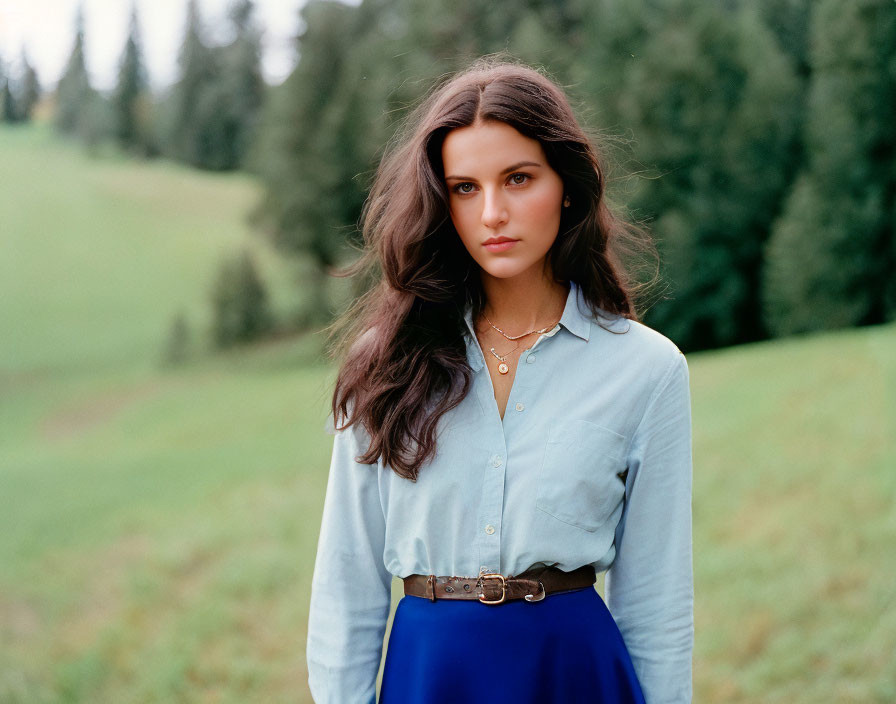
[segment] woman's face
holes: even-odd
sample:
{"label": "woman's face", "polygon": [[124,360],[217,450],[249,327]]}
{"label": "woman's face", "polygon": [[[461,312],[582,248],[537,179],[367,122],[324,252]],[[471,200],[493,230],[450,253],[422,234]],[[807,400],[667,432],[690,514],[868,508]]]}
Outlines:
{"label": "woman's face", "polygon": [[[558,233],[565,187],[559,174],[550,167],[541,144],[501,121],[486,121],[449,131],[442,144],[442,156],[452,221],[465,247],[486,274],[498,278],[511,278],[535,269],[540,277],[545,257]],[[488,244],[495,239],[512,240],[505,244]]]}

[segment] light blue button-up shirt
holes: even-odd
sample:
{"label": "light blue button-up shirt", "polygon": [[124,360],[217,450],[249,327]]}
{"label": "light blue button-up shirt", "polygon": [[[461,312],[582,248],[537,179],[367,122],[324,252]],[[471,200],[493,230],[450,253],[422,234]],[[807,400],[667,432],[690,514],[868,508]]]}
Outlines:
{"label": "light blue button-up shirt", "polygon": [[367,436],[359,423],[335,434],[311,593],[307,647],[310,689],[316,704],[372,704],[390,606],[392,577],[419,574],[475,576],[484,571],[516,575],[537,564],[553,564],[568,571],[588,563],[605,572],[606,603],[623,636],[648,704],[692,701],[693,597],[691,521],[692,454],[689,373],[685,357],[671,340],[645,325],[619,317],[592,319],[577,285],[572,282],[560,323],[521,354],[502,420],[490,376],[467,310],[467,358],[475,380],[466,398],[440,419],[436,458],[422,467],[416,484],[381,464],[363,465],[354,460],[367,449]]}

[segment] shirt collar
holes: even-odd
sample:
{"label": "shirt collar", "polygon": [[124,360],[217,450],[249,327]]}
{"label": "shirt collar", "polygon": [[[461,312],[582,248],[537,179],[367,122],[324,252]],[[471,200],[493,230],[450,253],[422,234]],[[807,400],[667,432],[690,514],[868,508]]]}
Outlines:
{"label": "shirt collar", "polygon": [[[570,287],[559,325],[586,342],[589,340],[591,328],[591,316],[580,287],[574,281],[570,281]],[[474,371],[478,371],[484,364],[479,346],[476,340],[475,332],[472,321],[472,309],[469,304],[465,310],[464,317],[469,332],[468,339],[468,360],[471,367]],[[555,334],[555,330],[549,334],[549,336]]]}

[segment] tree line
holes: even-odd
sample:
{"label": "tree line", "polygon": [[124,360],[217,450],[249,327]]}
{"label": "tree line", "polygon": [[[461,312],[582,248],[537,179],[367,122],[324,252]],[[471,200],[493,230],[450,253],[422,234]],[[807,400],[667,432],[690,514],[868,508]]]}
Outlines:
{"label": "tree line", "polygon": [[55,92],[55,126],[63,133],[80,137],[91,143],[113,139],[125,150],[143,156],[165,156],[203,169],[230,170],[243,167],[267,88],[261,73],[261,31],[254,19],[254,3],[250,0],[237,0],[228,11],[230,40],[222,45],[208,40],[196,0],[189,0],[186,10],[186,26],[178,60],[178,77],[174,85],[154,96],[150,91],[136,7],[132,7],[129,29],[119,62],[116,86],[108,95],[101,94],[92,86],[85,60],[85,33],[83,11],[78,11],[73,47]]}
{"label": "tree line", "polygon": [[[358,241],[357,222],[377,160],[399,121],[434,81],[483,54],[501,51],[544,68],[567,88],[578,112],[610,155],[617,178],[610,197],[650,227],[660,250],[665,288],[651,302],[643,320],[673,338],[685,352],[822,329],[880,323],[896,319],[896,132],[892,127],[896,106],[896,5],[890,0],[722,0],[505,0],[364,0],[354,7],[331,0],[311,0],[302,8],[296,67],[281,85],[269,88],[260,77],[260,32],[252,19],[252,1],[239,0],[230,13],[232,41],[216,47],[204,40],[195,0],[190,1],[177,81],[163,98],[149,99],[139,51],[138,23],[133,19],[114,95],[106,99],[105,124],[83,67],[83,25],[57,92],[56,122],[60,129],[96,139],[99,124],[126,148],[146,154],[161,154],[207,169],[250,169],[261,179],[265,195],[250,217],[284,254],[312,258],[322,280]],[[315,310],[330,314],[321,282],[311,282]]]}
{"label": "tree line", "polygon": [[508,0],[500,5],[476,0],[366,0],[356,7],[318,0],[305,6],[298,67],[273,96],[266,128],[259,136],[264,157],[259,163],[266,196],[257,214],[284,251],[312,252],[324,271],[336,261],[343,238],[358,238],[355,225],[379,153],[397,122],[433,79],[465,64],[473,56],[501,50],[547,68],[573,95],[582,118],[600,130],[620,175],[612,197],[649,225],[658,243],[666,289],[653,300],[643,319],[689,350],[712,348],[821,329],[880,323],[896,319],[896,135],[896,5],[889,0],[730,0],[708,3],[701,0]]}

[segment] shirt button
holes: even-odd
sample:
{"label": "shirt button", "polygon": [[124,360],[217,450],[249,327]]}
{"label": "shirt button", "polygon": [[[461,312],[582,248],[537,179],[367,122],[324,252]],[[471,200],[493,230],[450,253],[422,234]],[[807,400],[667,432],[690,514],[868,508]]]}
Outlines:
{"label": "shirt button", "polygon": [[500,467],[503,461],[503,459],[500,455],[496,455],[493,460],[493,466],[496,467]]}
{"label": "shirt button", "polygon": [[534,354],[529,354],[526,359],[527,363],[534,363],[536,359],[536,355]]}
{"label": "shirt button", "polygon": [[494,533],[495,531],[495,527],[490,524],[485,527],[485,532],[490,535]]}
{"label": "shirt button", "polygon": [[520,403],[516,403],[515,407],[517,411],[521,411],[524,410],[524,404]]}

